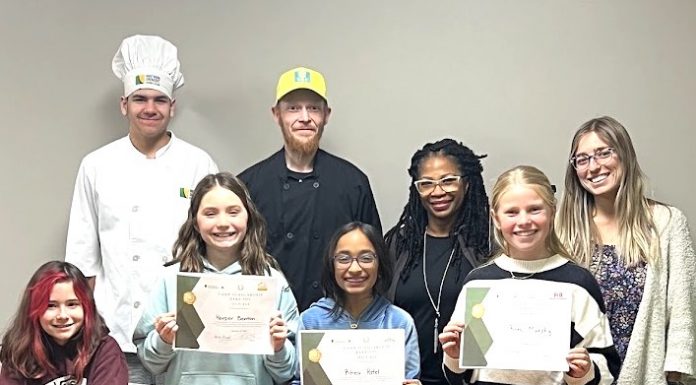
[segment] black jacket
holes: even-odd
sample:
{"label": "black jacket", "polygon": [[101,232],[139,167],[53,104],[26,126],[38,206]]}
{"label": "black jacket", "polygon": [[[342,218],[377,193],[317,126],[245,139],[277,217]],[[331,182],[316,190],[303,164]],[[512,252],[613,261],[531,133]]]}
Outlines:
{"label": "black jacket", "polygon": [[376,226],[381,234],[381,224],[367,176],[351,163],[321,150],[315,156],[313,175],[313,184],[317,190],[313,196],[311,222],[308,234],[294,234],[292,224],[293,220],[301,214],[292,211],[298,208],[285,206],[282,199],[283,189],[287,189],[288,171],[285,161],[285,150],[281,149],[273,155],[242,172],[239,176],[246,184],[256,205],[264,217],[268,225],[267,251],[277,259],[293,290],[300,311],[305,310],[315,301],[323,296],[321,286],[322,257],[326,254],[328,241],[337,228],[351,221],[360,221]]}

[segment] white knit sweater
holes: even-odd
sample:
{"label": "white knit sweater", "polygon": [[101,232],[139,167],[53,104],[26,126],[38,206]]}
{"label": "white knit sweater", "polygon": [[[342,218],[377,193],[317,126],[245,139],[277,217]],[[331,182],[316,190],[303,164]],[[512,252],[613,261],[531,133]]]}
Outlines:
{"label": "white knit sweater", "polygon": [[696,368],[696,257],[686,218],[681,211],[673,207],[656,205],[654,209],[654,219],[660,234],[661,257],[657,263],[648,265],[644,294],[640,305],[623,365],[617,385],[657,385],[666,383],[665,372],[674,371],[694,375]]}

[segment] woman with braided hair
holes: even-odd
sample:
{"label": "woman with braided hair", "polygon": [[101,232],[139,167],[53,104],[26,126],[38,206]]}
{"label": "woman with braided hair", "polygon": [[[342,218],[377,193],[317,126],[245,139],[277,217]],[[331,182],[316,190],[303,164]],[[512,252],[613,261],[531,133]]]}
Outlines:
{"label": "woman with braided hair", "polygon": [[483,169],[480,160],[486,155],[477,155],[466,146],[451,139],[445,139],[432,143],[428,143],[413,155],[408,172],[412,179],[409,189],[409,199],[398,222],[386,235],[386,240],[392,255],[396,258],[394,276],[388,295],[394,304],[409,312],[414,319],[418,333],[421,362],[421,381],[424,385],[447,384],[442,368],[442,351],[438,341],[438,335],[449,321],[466,275],[474,268],[482,264],[490,253],[489,220],[489,206],[482,176]]}

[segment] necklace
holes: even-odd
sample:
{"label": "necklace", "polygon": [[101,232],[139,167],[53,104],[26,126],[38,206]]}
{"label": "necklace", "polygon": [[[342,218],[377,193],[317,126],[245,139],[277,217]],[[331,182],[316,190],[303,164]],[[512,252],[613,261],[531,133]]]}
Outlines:
{"label": "necklace", "polygon": [[512,279],[519,280],[525,280],[532,277],[536,274],[536,272],[526,275],[523,276],[519,275],[516,276],[512,271],[509,271]]}
{"label": "necklace", "polygon": [[422,266],[423,276],[426,292],[436,315],[434,320],[433,337],[433,353],[437,353],[438,343],[438,330],[440,314],[439,309],[440,309],[442,290],[445,278],[453,258],[455,247],[453,247],[441,280],[437,297],[437,302],[436,304],[429,290],[426,271],[426,253],[427,248],[426,244],[427,238],[427,232],[424,232],[423,241],[423,261]]}

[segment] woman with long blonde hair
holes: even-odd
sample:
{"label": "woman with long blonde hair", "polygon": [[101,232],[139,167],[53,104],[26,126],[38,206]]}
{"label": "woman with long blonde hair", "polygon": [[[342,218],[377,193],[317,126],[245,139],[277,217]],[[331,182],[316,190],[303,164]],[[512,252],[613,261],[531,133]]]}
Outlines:
{"label": "woman with long blonde hair", "polygon": [[631,139],[623,125],[613,118],[605,116],[588,121],[579,128],[573,137],[565,179],[565,189],[557,220],[559,236],[562,242],[579,263],[590,269],[600,284],[610,321],[614,342],[623,360],[623,367],[617,384],[663,384],[682,379],[684,374],[693,375],[696,370],[696,288],[693,278],[696,274],[696,258],[686,218],[678,209],[646,197],[646,179],[639,165]]}

